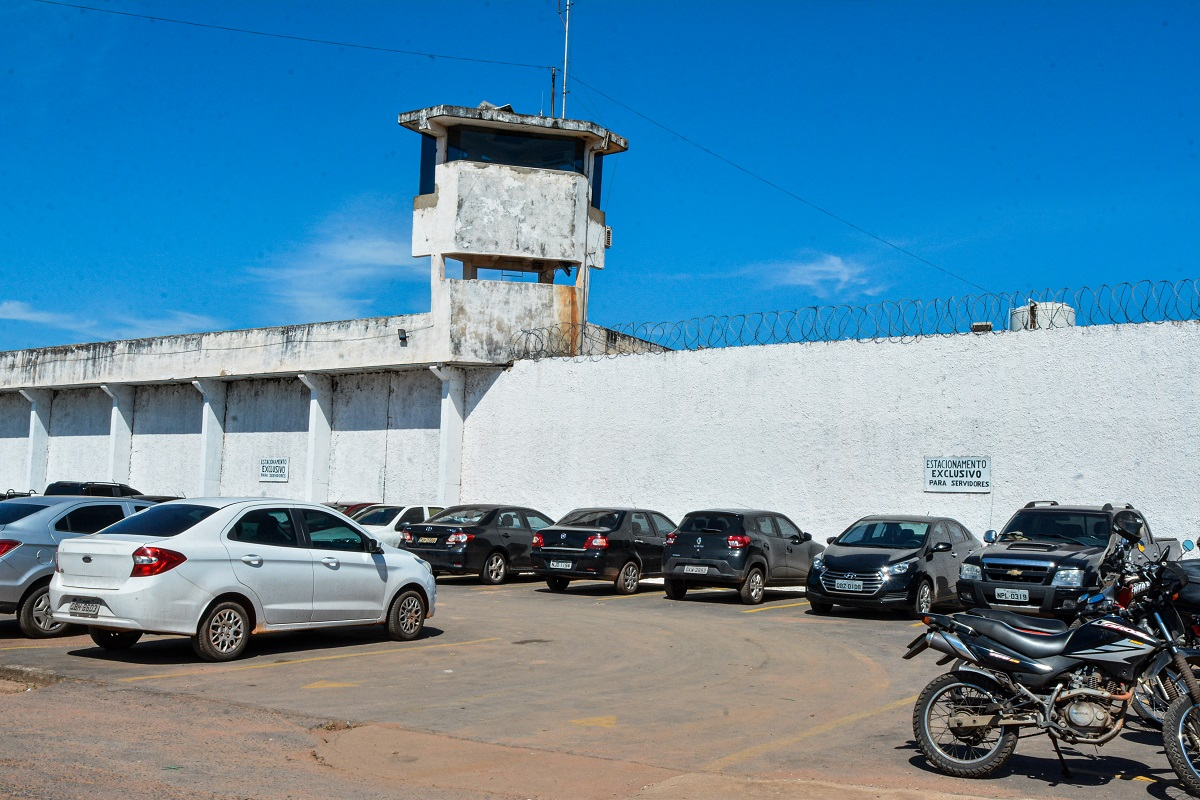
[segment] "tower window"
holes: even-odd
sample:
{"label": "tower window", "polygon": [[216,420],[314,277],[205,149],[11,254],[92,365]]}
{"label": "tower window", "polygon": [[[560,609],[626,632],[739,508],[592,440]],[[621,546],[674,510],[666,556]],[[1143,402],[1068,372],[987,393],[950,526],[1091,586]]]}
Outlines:
{"label": "tower window", "polygon": [[508,133],[490,129],[455,126],[448,130],[448,161],[463,160],[523,167],[569,171],[584,173],[584,142],[578,139],[526,133]]}
{"label": "tower window", "polygon": [[435,172],[437,145],[437,138],[426,135],[421,135],[421,148],[419,182],[419,190],[418,194],[423,195],[435,193]]}

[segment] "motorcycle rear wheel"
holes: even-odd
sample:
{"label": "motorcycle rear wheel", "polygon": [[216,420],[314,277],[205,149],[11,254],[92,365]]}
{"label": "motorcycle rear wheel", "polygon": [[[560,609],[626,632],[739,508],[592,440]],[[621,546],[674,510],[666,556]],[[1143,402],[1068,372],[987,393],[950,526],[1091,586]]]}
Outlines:
{"label": "motorcycle rear wheel", "polygon": [[1186,790],[1194,796],[1200,796],[1200,705],[1195,704],[1188,694],[1184,694],[1171,703],[1163,722],[1163,744],[1169,763]]}
{"label": "motorcycle rear wheel", "polygon": [[980,676],[957,673],[946,673],[932,680],[919,695],[913,711],[913,730],[921,751],[935,769],[955,777],[978,778],[988,776],[1006,764],[1014,752],[1018,736],[1016,728],[996,726],[958,730],[951,727],[951,719],[957,714],[978,715],[990,703],[1002,698],[1000,687]]}

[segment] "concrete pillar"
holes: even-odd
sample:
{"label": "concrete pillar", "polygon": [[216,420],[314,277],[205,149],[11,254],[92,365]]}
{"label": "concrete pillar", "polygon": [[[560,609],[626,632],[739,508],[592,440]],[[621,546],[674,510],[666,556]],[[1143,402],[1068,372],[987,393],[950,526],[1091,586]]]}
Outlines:
{"label": "concrete pillar", "polygon": [[53,394],[52,390],[21,389],[20,394],[31,403],[29,434],[28,440],[27,477],[27,489],[36,492],[43,492],[47,486],[48,435]]}
{"label": "concrete pillar", "polygon": [[439,366],[429,368],[442,382],[439,437],[438,505],[451,506],[460,503],[462,447],[465,417],[465,375],[460,368]]}
{"label": "concrete pillar", "polygon": [[109,461],[108,466],[109,480],[119,483],[127,483],[129,479],[131,459],[135,390],[132,386],[116,385],[102,385],[101,389],[112,399],[109,439]]}
{"label": "concrete pillar", "polygon": [[198,497],[216,497],[220,495],[223,453],[224,428],[227,390],[227,382],[212,380],[198,380],[191,383],[200,392],[203,398],[201,433],[200,477],[198,484]]}
{"label": "concrete pillar", "polygon": [[310,391],[308,426],[305,500],[312,502],[325,502],[328,498],[332,426],[332,380],[328,375],[312,374],[301,374],[297,377]]}

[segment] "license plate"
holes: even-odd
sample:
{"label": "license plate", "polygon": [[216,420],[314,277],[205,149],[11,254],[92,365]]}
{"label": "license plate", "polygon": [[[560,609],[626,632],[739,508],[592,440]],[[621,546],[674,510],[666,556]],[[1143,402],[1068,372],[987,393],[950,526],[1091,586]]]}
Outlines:
{"label": "license plate", "polygon": [[438,537],[421,537],[417,540],[419,544],[436,544],[438,541]]}
{"label": "license plate", "polygon": [[552,569],[563,569],[568,570],[572,568],[573,564],[569,561],[557,561],[553,560],[548,563]]}
{"label": "license plate", "polygon": [[706,566],[702,566],[688,565],[684,567],[683,572],[686,574],[707,574],[710,569]]}
{"label": "license plate", "polygon": [[863,591],[864,586],[862,581],[841,580],[835,580],[834,585],[834,589],[842,591],[850,591],[859,592]]}
{"label": "license plate", "polygon": [[1016,602],[1029,602],[1029,594],[1028,590],[996,589],[995,596],[997,600]]}
{"label": "license plate", "polygon": [[97,617],[100,605],[98,602],[75,600],[70,603],[69,610],[70,614],[74,616],[91,617]]}

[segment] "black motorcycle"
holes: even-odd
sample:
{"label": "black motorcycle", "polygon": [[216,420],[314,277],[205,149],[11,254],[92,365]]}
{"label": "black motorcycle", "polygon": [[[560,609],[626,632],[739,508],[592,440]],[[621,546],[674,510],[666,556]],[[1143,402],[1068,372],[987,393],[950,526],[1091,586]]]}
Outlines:
{"label": "black motorcycle", "polygon": [[[1163,654],[1176,665],[1176,671],[1188,684],[1196,684],[1186,661],[1200,657],[1200,651],[1182,649],[1165,618],[1175,618],[1174,603],[1180,570],[1178,564],[1163,564],[1165,551],[1158,562],[1133,563],[1131,548],[1140,541],[1141,521],[1131,512],[1120,512],[1114,519],[1114,530],[1125,539],[1125,568],[1138,577],[1137,590],[1126,608],[1100,596],[1095,604],[1104,615],[1062,632],[1019,630],[992,616],[930,615],[925,620],[930,629],[909,644],[906,660],[930,648],[946,654],[939,664],[955,663],[950,671],[934,679],[919,695],[912,720],[920,749],[934,768],[957,777],[985,777],[1004,765],[1012,757],[1021,728],[1034,728],[1049,735],[1062,761],[1058,743],[1103,745],[1120,734],[1136,683]],[[1195,721],[1200,745],[1200,710],[1199,706],[1187,717]],[[1200,746],[1192,752],[1200,766]],[[1200,684],[1191,695],[1200,700]]]}

